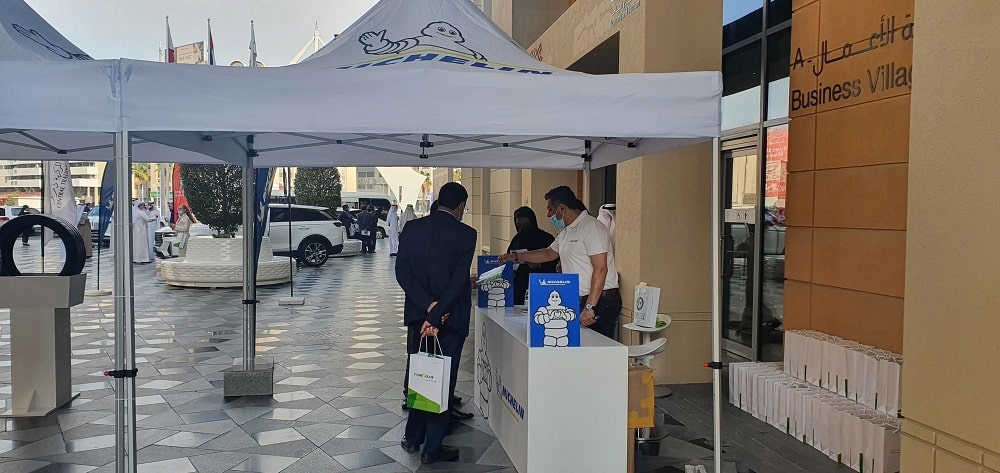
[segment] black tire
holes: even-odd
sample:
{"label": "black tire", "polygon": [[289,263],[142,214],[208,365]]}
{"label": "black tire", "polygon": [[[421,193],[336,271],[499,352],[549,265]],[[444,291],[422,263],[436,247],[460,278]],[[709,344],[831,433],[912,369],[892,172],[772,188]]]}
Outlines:
{"label": "black tire", "polygon": [[387,233],[385,229],[382,227],[378,227],[377,231],[377,235],[378,239],[384,239],[387,237]]}
{"label": "black tire", "polygon": [[332,253],[332,246],[329,241],[322,237],[318,236],[310,236],[301,243],[298,250],[299,255],[298,259],[307,266],[312,267],[319,267],[326,263]]}
{"label": "black tire", "polygon": [[66,247],[66,260],[62,269],[57,275],[64,276],[80,275],[86,262],[86,256],[83,237],[76,226],[64,220],[47,215],[37,214],[29,214],[12,219],[0,228],[0,276],[22,276],[13,259],[13,248],[15,243],[24,231],[38,225],[53,231]]}

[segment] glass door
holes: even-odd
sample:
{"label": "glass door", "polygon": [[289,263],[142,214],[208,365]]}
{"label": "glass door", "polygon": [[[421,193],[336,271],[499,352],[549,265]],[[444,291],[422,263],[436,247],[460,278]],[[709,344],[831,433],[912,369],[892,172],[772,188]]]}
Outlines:
{"label": "glass door", "polygon": [[756,360],[757,330],[755,307],[757,303],[756,264],[760,260],[757,230],[759,213],[757,208],[760,174],[757,146],[754,139],[753,145],[744,147],[723,150],[722,202],[723,206],[722,311],[722,335],[723,347],[728,351],[751,360]]}

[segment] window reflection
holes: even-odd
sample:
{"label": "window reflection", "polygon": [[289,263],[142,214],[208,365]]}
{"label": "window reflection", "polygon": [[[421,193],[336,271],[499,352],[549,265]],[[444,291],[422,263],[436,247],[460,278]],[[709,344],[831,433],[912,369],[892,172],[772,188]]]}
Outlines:
{"label": "window reflection", "polygon": [[789,113],[789,66],[791,50],[791,29],[785,29],[767,37],[767,69],[768,91],[767,120],[787,117]]}
{"label": "window reflection", "polygon": [[764,189],[764,211],[761,220],[764,228],[761,275],[761,293],[759,342],[761,343],[761,358],[766,361],[780,360],[783,337],[783,294],[785,275],[785,216],[787,181],[788,141],[788,126],[770,127],[766,132],[766,143]]}
{"label": "window reflection", "polygon": [[768,27],[770,28],[778,25],[784,22],[791,20],[792,12],[792,0],[770,0],[768,15]]}
{"label": "window reflection", "polygon": [[724,0],[723,7],[723,48],[728,47],[762,32],[763,24],[763,0]]}
{"label": "window reflection", "polygon": [[760,61],[763,50],[760,43],[754,43],[724,56],[722,68],[723,74],[722,126],[724,130],[759,122],[760,118]]}

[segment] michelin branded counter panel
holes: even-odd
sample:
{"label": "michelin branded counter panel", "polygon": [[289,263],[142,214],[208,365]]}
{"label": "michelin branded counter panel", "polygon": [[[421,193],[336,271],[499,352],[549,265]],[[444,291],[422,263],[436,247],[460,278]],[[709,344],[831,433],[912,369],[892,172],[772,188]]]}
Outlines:
{"label": "michelin branded counter panel", "polygon": [[476,357],[475,398],[477,406],[519,472],[573,473],[582,472],[625,472],[627,460],[627,418],[628,360],[626,347],[591,330],[580,326],[579,315],[578,276],[565,274],[532,274],[527,307],[481,307],[476,310]]}

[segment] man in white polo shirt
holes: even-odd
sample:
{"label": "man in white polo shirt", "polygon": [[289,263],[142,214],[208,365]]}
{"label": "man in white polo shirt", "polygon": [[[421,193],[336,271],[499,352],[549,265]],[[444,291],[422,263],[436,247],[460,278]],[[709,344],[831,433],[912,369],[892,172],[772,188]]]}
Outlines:
{"label": "man in white polo shirt", "polygon": [[543,263],[560,259],[563,273],[574,273],[580,276],[581,315],[581,324],[613,339],[622,307],[622,300],[618,287],[618,275],[615,267],[614,250],[608,229],[595,218],[587,213],[584,205],[568,186],[560,186],[549,191],[545,196],[547,203],[547,214],[555,227],[561,231],[549,248],[527,252],[501,255],[500,263],[509,261],[533,263]]}

